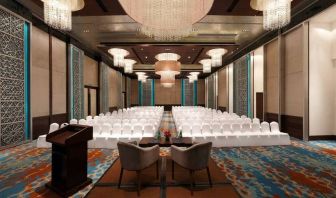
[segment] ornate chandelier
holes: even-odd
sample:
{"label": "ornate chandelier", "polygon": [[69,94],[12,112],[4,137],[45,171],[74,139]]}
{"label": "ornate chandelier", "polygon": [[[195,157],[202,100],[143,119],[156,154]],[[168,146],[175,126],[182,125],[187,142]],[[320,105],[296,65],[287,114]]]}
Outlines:
{"label": "ornate chandelier", "polygon": [[133,67],[136,62],[135,60],[129,59],[125,59],[124,62],[124,72],[127,73],[132,73],[133,71]]}
{"label": "ornate chandelier", "polygon": [[289,24],[291,20],[291,1],[293,0],[251,0],[250,4],[252,8],[256,10],[263,11],[263,26],[265,30],[272,30],[279,29]]}
{"label": "ornate chandelier", "polygon": [[189,83],[193,83],[198,80],[198,78],[199,72],[190,72],[190,75],[188,76],[189,80]]}
{"label": "ornate chandelier", "polygon": [[162,85],[163,86],[167,88],[172,87],[175,83],[175,75],[176,75],[180,74],[181,66],[180,62],[177,61],[180,59],[180,55],[179,55],[175,53],[161,53],[157,55],[154,57],[158,60],[155,64],[155,73],[161,76],[161,80],[160,81]]}
{"label": "ornate chandelier", "polygon": [[119,48],[112,48],[109,50],[108,51],[113,57],[114,62],[114,66],[115,66],[118,67],[116,66],[123,67],[124,65],[124,60],[125,56],[128,56],[129,54],[130,53],[126,50]]}
{"label": "ornate chandelier", "polygon": [[212,63],[211,59],[204,59],[198,62],[201,64],[202,64],[203,68],[203,73],[211,73],[211,63]]}
{"label": "ornate chandelier", "polygon": [[72,11],[77,11],[83,8],[85,4],[84,5],[84,0],[41,0],[44,4],[44,17],[45,23],[46,23],[53,28],[56,29],[68,31],[71,31],[72,27]]}
{"label": "ornate chandelier", "polygon": [[227,50],[223,48],[218,48],[210,50],[206,53],[206,54],[211,57],[211,65],[214,67],[222,66],[222,58],[225,53],[227,53]]}
{"label": "ornate chandelier", "polygon": [[137,22],[141,24],[140,31],[144,34],[157,40],[178,40],[182,38],[190,35],[193,31],[193,24],[199,21],[208,13],[211,8],[213,4],[214,0],[118,0],[127,14]]}
{"label": "ornate chandelier", "polygon": [[136,74],[138,77],[138,81],[143,82],[141,83],[145,83],[148,77],[146,74],[147,73],[141,72],[136,72]]}

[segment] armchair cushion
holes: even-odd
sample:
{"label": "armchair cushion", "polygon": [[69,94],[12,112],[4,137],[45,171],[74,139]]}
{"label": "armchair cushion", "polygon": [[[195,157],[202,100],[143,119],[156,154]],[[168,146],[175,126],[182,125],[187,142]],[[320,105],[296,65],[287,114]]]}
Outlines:
{"label": "armchair cushion", "polygon": [[148,167],[159,159],[159,146],[157,145],[152,147],[146,148],[142,148],[133,144],[128,143],[124,142],[119,142],[117,143],[119,152],[120,160],[122,168],[123,168],[130,171],[135,171],[144,169]]}
{"label": "armchair cushion", "polygon": [[188,169],[193,170],[200,170],[206,168],[208,165],[208,161],[209,161],[212,144],[212,142],[206,142],[208,143],[204,143],[196,144],[186,149],[182,149],[173,145],[172,147],[171,145],[171,156],[173,161],[174,161],[181,166]]}

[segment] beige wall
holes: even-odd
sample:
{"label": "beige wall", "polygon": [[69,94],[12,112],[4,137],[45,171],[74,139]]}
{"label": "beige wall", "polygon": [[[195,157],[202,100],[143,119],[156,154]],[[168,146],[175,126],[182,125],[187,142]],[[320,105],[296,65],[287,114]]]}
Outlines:
{"label": "beige wall", "polygon": [[228,96],[227,79],[228,81],[227,74],[227,69],[225,68],[219,71],[218,72],[218,106],[221,107],[226,107],[228,110]]}
{"label": "beige wall", "polygon": [[277,39],[271,42],[266,45],[265,44],[266,60],[266,66],[265,64],[266,70],[266,99],[265,112],[268,113],[273,113],[278,114],[279,112],[279,73],[278,46],[278,41]]}
{"label": "beige wall", "polygon": [[97,86],[98,86],[99,82],[98,81],[98,62],[94,60],[87,56],[84,56],[84,85]]}
{"label": "beige wall", "polygon": [[131,105],[139,105],[138,98],[138,80],[136,79],[132,79],[131,82]]}
{"label": "beige wall", "polygon": [[46,116],[49,115],[49,35],[36,27],[32,25],[31,44],[31,64],[32,62],[31,69],[31,107],[32,117]]}
{"label": "beige wall", "polygon": [[66,43],[54,37],[52,37],[52,81],[53,79],[52,88],[52,99],[53,97],[52,103],[53,101],[52,108],[53,114],[62,114],[66,113],[66,86],[67,88],[66,79],[67,79],[66,74]]}
{"label": "beige wall", "polygon": [[180,79],[176,79],[175,81],[175,85],[171,88],[165,88],[160,84],[160,80],[158,79],[156,80],[155,81],[155,104],[158,105],[162,105],[166,104],[173,105],[180,105],[181,103],[181,81]]}
{"label": "beige wall", "polygon": [[205,79],[200,79],[196,82],[198,82],[197,87],[198,85],[197,89],[198,99],[198,105],[205,105]]}
{"label": "beige wall", "polygon": [[303,83],[303,28],[301,27],[290,32],[284,36],[285,49],[284,64],[284,70],[282,73],[283,77],[282,98],[282,114],[287,115],[302,117],[303,115],[304,90]]}
{"label": "beige wall", "polygon": [[108,78],[109,96],[109,107],[121,107],[122,105],[122,87],[121,83],[122,78],[121,74],[117,71],[110,68],[108,68]]}
{"label": "beige wall", "polygon": [[253,56],[251,56],[253,68],[253,92],[254,97],[253,101],[254,105],[253,111],[254,113],[254,117],[256,117],[256,94],[259,92],[264,92],[264,46],[260,47],[253,52]]}

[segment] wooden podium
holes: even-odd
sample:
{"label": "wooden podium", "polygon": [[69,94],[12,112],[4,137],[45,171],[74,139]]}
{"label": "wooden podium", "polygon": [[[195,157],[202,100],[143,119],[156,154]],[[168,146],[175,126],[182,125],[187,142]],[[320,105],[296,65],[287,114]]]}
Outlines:
{"label": "wooden podium", "polygon": [[52,143],[52,177],[51,182],[47,183],[46,186],[62,196],[69,196],[75,193],[86,186],[93,181],[87,177],[87,152],[88,148],[87,143],[88,141],[93,139],[93,129],[91,126],[75,125],[69,125],[67,126],[47,135],[46,141]]}

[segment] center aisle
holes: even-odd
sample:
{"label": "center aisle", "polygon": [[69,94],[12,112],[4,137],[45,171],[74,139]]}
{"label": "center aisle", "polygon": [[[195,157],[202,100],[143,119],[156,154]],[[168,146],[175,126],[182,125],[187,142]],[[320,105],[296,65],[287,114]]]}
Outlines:
{"label": "center aisle", "polygon": [[171,111],[165,111],[163,114],[162,120],[160,125],[159,130],[161,132],[165,130],[169,130],[172,134],[172,138],[173,137],[177,136],[177,132],[175,124],[172,113]]}

